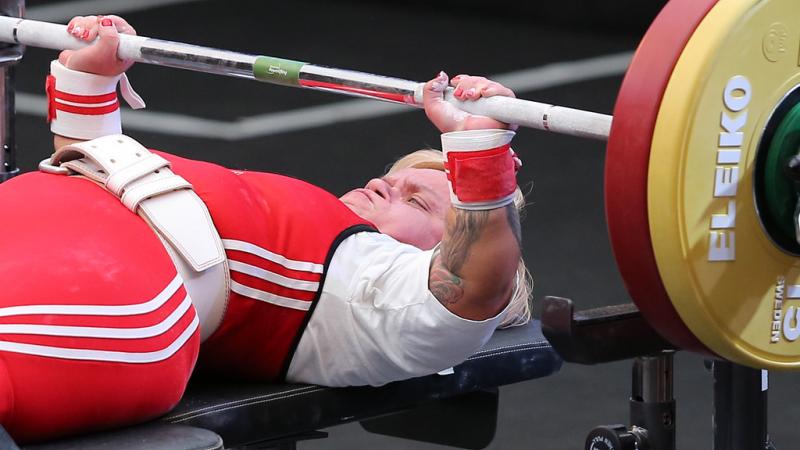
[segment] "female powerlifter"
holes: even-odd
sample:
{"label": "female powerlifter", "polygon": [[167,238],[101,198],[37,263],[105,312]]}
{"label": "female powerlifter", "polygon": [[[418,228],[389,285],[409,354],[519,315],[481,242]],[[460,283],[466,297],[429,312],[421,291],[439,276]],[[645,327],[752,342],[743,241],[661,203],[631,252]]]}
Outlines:
{"label": "female powerlifter", "polygon": [[165,413],[179,401],[192,370],[264,381],[291,381],[335,386],[372,385],[433,373],[461,362],[482,345],[499,325],[525,319],[524,307],[512,313],[512,296],[527,302],[524,277],[518,276],[520,240],[515,173],[518,163],[509,145],[514,134],[506,124],[460,112],[443,101],[443,90],[450,84],[461,101],[513,93],[499,84],[477,77],[439,75],[425,85],[425,111],[442,134],[444,171],[405,161],[394,171],[338,198],[310,184],[280,175],[232,170],[147,149],[121,133],[116,86],[121,79],[122,95],[133,103],[140,102],[123,75],[131,63],[117,59],[118,33],[135,33],[127,21],[115,16],[74,18],[67,29],[78,38],[98,43],[82,50],[62,52],[48,76],[49,116],[57,150],[38,173],[25,174],[0,186],[0,210],[15,212],[0,222],[0,234],[15,237],[0,249],[0,277],[7,286],[0,299],[0,421],[18,440],[27,441],[144,421]]}

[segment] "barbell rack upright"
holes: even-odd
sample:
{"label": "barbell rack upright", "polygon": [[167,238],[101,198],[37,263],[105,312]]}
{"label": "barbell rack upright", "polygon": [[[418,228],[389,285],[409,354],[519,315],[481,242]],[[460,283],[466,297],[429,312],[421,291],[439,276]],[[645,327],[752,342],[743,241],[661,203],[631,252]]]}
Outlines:
{"label": "barbell rack upright", "polygon": [[[0,183],[5,181],[20,173],[16,163],[15,110],[15,66],[22,58],[24,50],[21,45],[14,43],[6,43],[6,45],[0,45]],[[21,16],[24,11],[24,0],[1,0],[0,5],[0,15]]]}

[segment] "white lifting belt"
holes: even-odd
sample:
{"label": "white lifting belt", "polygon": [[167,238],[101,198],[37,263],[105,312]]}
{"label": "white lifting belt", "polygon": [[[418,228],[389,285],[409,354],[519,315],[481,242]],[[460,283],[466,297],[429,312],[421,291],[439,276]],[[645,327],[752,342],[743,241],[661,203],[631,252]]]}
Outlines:
{"label": "white lifting belt", "polygon": [[50,159],[49,165],[68,169],[100,184],[120,199],[127,208],[143,217],[179,254],[195,271],[200,272],[225,260],[225,253],[219,236],[204,203],[194,192],[190,183],[170,170],[170,163],[165,159],[149,151],[134,140],[124,135],[110,135],[92,140],[65,146],[56,151]]}

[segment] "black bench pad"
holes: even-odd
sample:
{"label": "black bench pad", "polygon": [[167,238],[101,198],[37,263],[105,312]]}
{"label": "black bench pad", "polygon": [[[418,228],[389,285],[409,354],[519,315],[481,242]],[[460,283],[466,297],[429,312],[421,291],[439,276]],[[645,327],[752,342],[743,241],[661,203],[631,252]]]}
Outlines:
{"label": "black bench pad", "polygon": [[148,424],[75,438],[37,445],[27,446],[24,450],[132,450],[136,449],[157,450],[216,450],[224,448],[222,440],[215,432],[188,426],[157,423]]}
{"label": "black bench pad", "polygon": [[392,383],[382,387],[328,388],[310,385],[285,385],[197,383],[191,385],[182,402],[162,420],[166,422],[209,429],[222,436],[227,446],[235,446],[257,441],[278,439],[304,433],[339,424],[376,416],[412,407],[424,401],[434,400],[546,376],[556,372],[562,361],[542,335],[539,321],[534,321],[526,326],[496,332],[483,349],[455,368],[452,375],[434,375]]}
{"label": "black bench pad", "polygon": [[310,385],[280,385],[209,382],[193,382],[179,405],[158,422],[30,447],[26,450],[114,449],[119,450],[208,450],[222,448],[222,438],[226,448],[261,441],[273,441],[300,436],[322,428],[408,409],[427,401],[436,400],[550,375],[560,368],[562,361],[542,335],[540,322],[534,321],[525,326],[497,332],[481,350],[454,369],[451,375],[433,375],[389,384],[383,387],[327,388]]}

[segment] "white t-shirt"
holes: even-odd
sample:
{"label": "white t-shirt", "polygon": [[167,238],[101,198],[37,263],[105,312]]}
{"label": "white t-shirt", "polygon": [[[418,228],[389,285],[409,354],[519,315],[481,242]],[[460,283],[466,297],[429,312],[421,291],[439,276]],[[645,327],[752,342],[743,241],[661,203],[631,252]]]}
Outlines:
{"label": "white t-shirt", "polygon": [[505,311],[490,319],[479,321],[464,319],[448,311],[428,289],[428,274],[432,253],[401,243],[386,235],[362,231],[345,239],[336,250],[329,266],[320,299],[296,350],[287,375],[287,381],[336,386],[381,385],[394,381],[435,373],[460,363],[484,345],[503,318]]}

